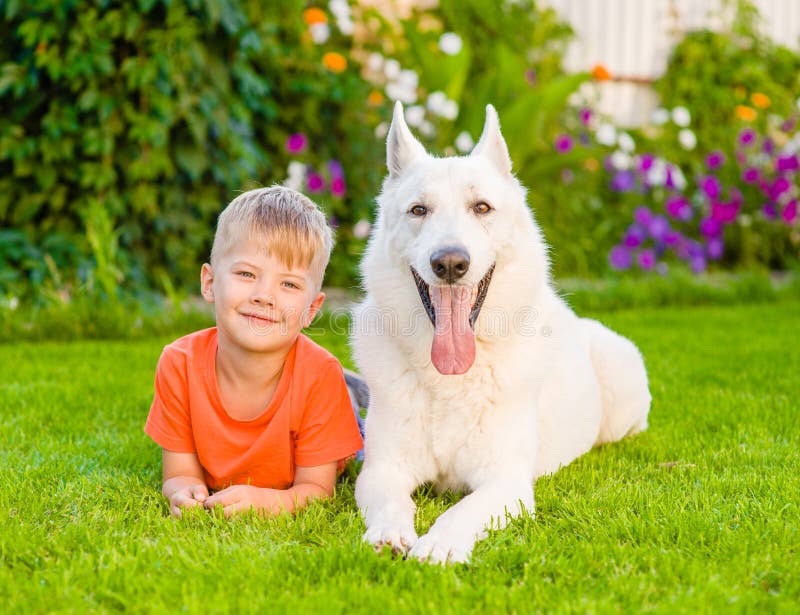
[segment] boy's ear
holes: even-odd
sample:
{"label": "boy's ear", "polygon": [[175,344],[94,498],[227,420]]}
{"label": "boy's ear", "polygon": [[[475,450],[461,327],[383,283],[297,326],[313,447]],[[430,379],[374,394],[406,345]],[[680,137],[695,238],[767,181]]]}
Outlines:
{"label": "boy's ear", "polygon": [[323,304],[326,296],[325,293],[320,292],[313,300],[306,311],[306,315],[303,321],[303,328],[308,327],[311,323]]}
{"label": "boy's ear", "polygon": [[210,264],[204,263],[201,269],[201,293],[203,297],[207,302],[212,303],[214,302],[213,282],[214,276],[213,270]]}

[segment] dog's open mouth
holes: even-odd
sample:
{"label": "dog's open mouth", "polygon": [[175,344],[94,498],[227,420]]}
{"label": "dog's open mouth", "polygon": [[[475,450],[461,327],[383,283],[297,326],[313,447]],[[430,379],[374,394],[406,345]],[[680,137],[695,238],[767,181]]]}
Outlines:
{"label": "dog's open mouth", "polygon": [[475,345],[473,329],[485,299],[495,267],[493,264],[478,284],[473,287],[448,285],[440,286],[427,284],[412,266],[411,271],[422,303],[434,327],[434,338],[431,353],[432,362],[440,373],[449,375],[466,373],[473,364],[475,357]]}

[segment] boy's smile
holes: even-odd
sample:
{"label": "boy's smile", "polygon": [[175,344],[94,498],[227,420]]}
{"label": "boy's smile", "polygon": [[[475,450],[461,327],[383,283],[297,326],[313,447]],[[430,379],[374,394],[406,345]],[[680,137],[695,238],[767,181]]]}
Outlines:
{"label": "boy's smile", "polygon": [[324,294],[317,292],[318,282],[309,267],[296,263],[291,269],[276,255],[268,254],[262,243],[252,240],[243,240],[217,261],[213,268],[205,263],[201,272],[201,285],[204,298],[215,305],[215,316],[221,343],[231,344],[245,351],[262,353],[289,350],[303,327],[308,326],[324,300]]}

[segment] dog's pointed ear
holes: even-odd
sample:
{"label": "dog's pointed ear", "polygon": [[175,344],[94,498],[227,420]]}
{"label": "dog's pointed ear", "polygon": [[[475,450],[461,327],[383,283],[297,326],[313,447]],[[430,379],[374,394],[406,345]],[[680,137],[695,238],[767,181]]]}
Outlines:
{"label": "dog's pointed ear", "polygon": [[427,155],[425,149],[413,135],[405,122],[402,103],[397,101],[395,105],[393,119],[387,137],[387,165],[391,177],[397,177],[407,165],[417,158]]}
{"label": "dog's pointed ear", "polygon": [[501,133],[499,121],[497,113],[494,107],[490,103],[486,107],[486,115],[484,127],[479,141],[472,151],[470,155],[481,155],[491,160],[502,174],[510,175],[512,166],[506,143]]}

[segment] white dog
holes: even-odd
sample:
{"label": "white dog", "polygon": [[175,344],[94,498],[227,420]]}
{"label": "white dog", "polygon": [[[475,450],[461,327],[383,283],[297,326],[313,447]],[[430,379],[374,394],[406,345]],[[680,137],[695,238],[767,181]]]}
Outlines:
{"label": "white dog", "polygon": [[[651,398],[642,357],[632,343],[595,321],[578,318],[551,287],[546,245],[526,203],[525,190],[512,174],[511,163],[494,108],[487,105],[483,134],[469,157],[432,158],[409,131],[398,102],[387,140],[388,175],[378,200],[378,217],[361,267],[367,296],[354,312],[352,340],[355,359],[370,388],[370,406],[366,422],[365,462],[354,491],[368,529],[363,538],[378,549],[385,545],[419,559],[434,562],[467,562],[476,540],[485,536],[487,527],[501,527],[523,509],[534,511],[534,478],[558,470],[595,446],[645,429]],[[438,488],[471,492],[438,518],[426,535],[418,538],[414,526],[415,506],[410,494],[420,485],[431,482]]]}

